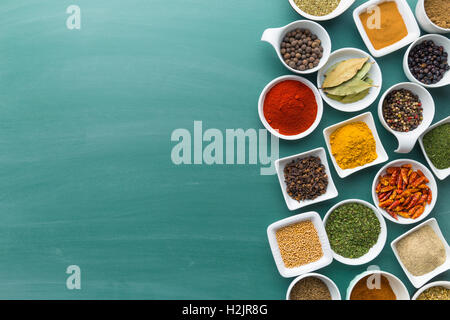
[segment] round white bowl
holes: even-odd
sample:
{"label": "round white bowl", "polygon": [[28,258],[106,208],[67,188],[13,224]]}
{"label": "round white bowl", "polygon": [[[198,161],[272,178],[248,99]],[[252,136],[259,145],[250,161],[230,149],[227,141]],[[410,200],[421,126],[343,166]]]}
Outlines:
{"label": "round white bowl", "polygon": [[[281,63],[290,71],[299,74],[310,74],[315,72],[321,68],[327,61],[329,57],[331,50],[331,40],[326,30],[319,24],[313,21],[303,20],[298,20],[300,21],[295,21],[283,27],[279,28],[270,28],[265,30],[262,35],[261,40],[267,42],[271,44],[275,50]],[[309,29],[311,33],[316,35],[321,42],[323,49],[323,55],[318,65],[314,68],[302,71],[294,69],[287,65],[283,58],[281,54],[281,50],[280,46],[285,35],[289,32],[296,29]]]}
{"label": "round white bowl", "polygon": [[443,28],[438,26],[431,21],[426,13],[424,6],[424,0],[418,0],[415,11],[416,17],[419,24],[426,32],[431,33],[442,33],[440,34],[450,33],[450,29]]}
{"label": "round white bowl", "polygon": [[[412,150],[421,134],[431,125],[435,112],[435,106],[434,101],[430,93],[423,87],[415,83],[403,82],[395,85],[386,90],[379,101],[378,108],[378,114],[380,122],[385,128],[388,131],[397,138],[399,145],[395,152],[400,153],[408,153]],[[388,93],[400,89],[406,89],[412,92],[418,96],[423,108],[423,119],[420,125],[414,130],[407,132],[396,131],[390,128],[386,122],[383,115],[383,103]]]}
{"label": "round white bowl", "polygon": [[428,289],[432,287],[439,286],[446,287],[444,288],[450,289],[450,281],[435,281],[424,286],[417,291],[412,298],[412,300],[417,300],[418,296],[423,292]]}
{"label": "round white bowl", "polygon": [[414,77],[409,69],[408,62],[408,57],[410,52],[412,48],[426,40],[432,40],[436,45],[443,46],[445,51],[450,55],[450,39],[444,36],[436,34],[429,34],[423,36],[419,38],[409,46],[404,55],[403,62],[403,66],[404,72],[407,77],[410,81],[421,85],[428,88],[433,88],[442,87],[450,84],[450,70],[446,71],[443,78],[438,82],[434,84],[424,84]]}
{"label": "round white bowl", "polygon": [[308,273],[299,276],[293,280],[288,288],[286,296],[286,300],[291,300],[290,298],[290,294],[292,289],[296,283],[302,279],[309,277],[314,277],[319,279],[323,281],[327,286],[330,292],[332,300],[341,300],[341,296],[338,288],[336,284],[329,278],[323,275],[316,273]]}
{"label": "round white bowl", "polygon": [[[429,169],[422,164],[414,160],[408,159],[399,159],[390,162],[381,168],[377,173],[374,178],[372,185],[372,195],[373,201],[378,209],[383,215],[387,219],[398,224],[413,224],[421,221],[425,219],[430,213],[434,207],[437,199],[438,193],[436,181],[433,175],[429,170]],[[404,218],[398,215],[398,221],[394,218],[388,213],[383,209],[379,207],[379,201],[375,189],[378,182],[379,177],[385,174],[386,170],[388,167],[405,165],[403,164],[412,164],[412,169],[416,171],[420,169],[429,180],[428,186],[432,192],[432,200],[431,204],[427,204],[424,211],[421,216],[415,219]]]}
{"label": "round white bowl", "polygon": [[339,4],[336,8],[335,10],[328,14],[323,16],[317,16],[311,15],[303,11],[297,6],[293,0],[289,0],[289,2],[291,6],[297,13],[306,18],[311,20],[322,21],[329,20],[334,18],[340,15],[346,11],[355,1],[356,0],[341,0]]}
{"label": "round white bowl", "polygon": [[354,287],[361,279],[369,275],[379,274],[385,276],[388,280],[391,287],[393,291],[396,296],[397,300],[410,300],[410,296],[407,289],[401,280],[394,275],[390,273],[384,271],[378,270],[372,270],[370,271],[366,271],[358,275],[351,281],[347,290],[346,296],[346,300],[350,300],[351,294]]}
{"label": "round white bowl", "polygon": [[349,265],[361,265],[369,262],[376,258],[382,250],[385,244],[387,236],[387,227],[382,215],[380,213],[378,209],[368,202],[358,199],[349,199],[340,202],[335,205],[330,209],[329,209],[324,218],[323,221],[324,226],[326,227],[327,220],[331,213],[337,208],[345,204],[350,203],[358,203],[370,208],[374,213],[378,219],[380,223],[381,230],[377,241],[375,245],[364,255],[358,258],[353,259],[344,257],[338,254],[332,249],[331,244],[330,245],[333,254],[333,258],[344,264]]}
{"label": "round white bowl", "polygon": [[369,61],[372,62],[372,67],[368,74],[376,87],[371,88],[368,95],[362,99],[356,102],[346,104],[332,99],[327,96],[323,90],[319,89],[320,94],[327,104],[338,110],[346,112],[354,112],[362,110],[370,106],[375,101],[381,90],[382,82],[382,75],[381,70],[375,59],[365,52],[359,49],[353,48],[342,48],[331,53],[327,63],[320,69],[317,75],[317,87],[321,88],[324,79],[324,75],[329,68],[338,62],[354,58],[358,58],[369,57]]}
{"label": "round white bowl", "polygon": [[[308,80],[302,77],[293,75],[285,75],[277,78],[271,81],[262,91],[259,98],[258,105],[258,111],[260,119],[265,128],[272,134],[277,137],[282,139],[289,140],[297,140],[305,137],[312,133],[318,125],[322,117],[323,111],[323,105],[322,100],[317,88]],[[310,88],[314,93],[317,105],[317,113],[316,118],[312,125],[305,131],[299,134],[295,135],[285,135],[281,134],[276,130],[271,127],[265,118],[263,108],[266,95],[275,84],[287,80],[293,80],[298,81],[304,84]]]}

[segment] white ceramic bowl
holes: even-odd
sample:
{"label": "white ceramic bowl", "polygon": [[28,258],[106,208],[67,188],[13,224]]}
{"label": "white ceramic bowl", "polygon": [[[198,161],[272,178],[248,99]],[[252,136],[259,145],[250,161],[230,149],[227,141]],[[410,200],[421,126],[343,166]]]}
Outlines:
{"label": "white ceramic bowl", "polygon": [[[258,111],[260,119],[265,128],[272,134],[277,137],[282,139],[289,140],[297,140],[305,137],[314,131],[320,122],[323,112],[323,105],[321,97],[317,88],[308,80],[302,77],[293,75],[285,75],[277,78],[271,81],[262,91],[259,98],[258,105]],[[285,135],[281,134],[276,130],[271,127],[265,118],[263,108],[266,95],[270,90],[274,86],[279,83],[286,80],[293,80],[298,81],[304,84],[310,88],[314,93],[317,105],[317,113],[316,118],[312,125],[305,131],[299,134],[295,135]]]}
{"label": "white ceramic bowl", "polygon": [[[374,178],[372,185],[372,196],[374,204],[378,208],[385,218],[389,220],[398,224],[413,224],[419,222],[423,220],[430,214],[436,203],[438,195],[438,191],[436,181],[433,176],[431,172],[422,164],[414,160],[408,159],[399,159],[390,162],[381,168],[377,173]],[[380,176],[386,174],[386,169],[393,166],[398,167],[406,164],[412,164],[412,169],[416,171],[420,169],[429,180],[428,186],[432,192],[432,200],[431,204],[427,204],[424,211],[421,216],[415,219],[404,218],[398,215],[398,221],[394,218],[388,213],[383,209],[379,207],[379,201],[375,190]]]}
{"label": "white ceramic bowl", "polygon": [[440,34],[450,33],[450,29],[443,28],[438,26],[431,21],[426,13],[424,6],[424,0],[418,0],[417,3],[415,11],[417,20],[420,25],[422,29],[429,33],[442,33]]}
{"label": "white ceramic bowl", "polygon": [[[391,247],[399,263],[410,281],[414,287],[419,288],[436,276],[450,269],[450,248],[440,229],[435,217],[428,220],[413,228],[397,238],[391,242]],[[424,226],[429,225],[440,239],[444,245],[446,252],[446,261],[441,265],[432,271],[424,275],[420,276],[415,276],[410,273],[406,268],[401,261],[396,248],[396,244],[402,239],[406,236]]]}
{"label": "white ceramic bowl", "polygon": [[[389,158],[384,148],[378,135],[374,120],[372,114],[369,112],[367,112],[328,127],[323,130],[323,133],[328,151],[331,159],[336,171],[341,178],[344,178],[356,172],[361,170],[384,162],[388,160]],[[357,121],[361,121],[367,124],[372,133],[376,143],[376,152],[378,156],[375,160],[362,166],[357,167],[349,169],[341,169],[332,154],[330,142],[330,137],[333,132],[339,128],[343,126]]]}
{"label": "white ceramic bowl", "polygon": [[433,88],[442,87],[450,84],[450,70],[446,71],[443,78],[438,82],[434,84],[425,84],[421,82],[414,77],[409,69],[408,64],[408,57],[410,52],[412,48],[426,40],[432,40],[436,45],[443,46],[445,51],[450,55],[450,40],[446,37],[441,35],[435,34],[429,34],[421,37],[411,44],[406,51],[404,55],[403,62],[403,66],[404,72],[407,77],[410,81],[421,85],[428,88]]}
{"label": "white ceramic bowl", "polygon": [[[337,197],[338,196],[338,192],[334,184],[329,167],[324,148],[321,147],[316,149],[288,157],[282,158],[275,161],[275,166],[280,184],[281,188],[284,198],[289,210],[294,210],[316,203],[320,202]],[[284,177],[284,170],[285,166],[297,158],[301,159],[309,156],[319,157],[321,161],[325,168],[325,171],[328,177],[328,184],[327,188],[326,193],[312,200],[297,201],[289,196],[286,190],[286,185]]]}
{"label": "white ceramic bowl", "polygon": [[[395,152],[400,153],[409,153],[415,145],[418,138],[431,124],[435,113],[435,106],[434,101],[430,93],[423,87],[415,83],[405,82],[394,85],[386,90],[379,101],[378,108],[378,114],[380,122],[385,128],[388,131],[397,138],[399,145]],[[417,95],[422,104],[423,112],[423,120],[417,128],[408,132],[402,132],[391,129],[386,122],[383,115],[383,103],[386,97],[390,92],[399,89],[406,89]]]}
{"label": "white ceramic bowl", "polygon": [[420,35],[420,31],[419,27],[409,6],[406,0],[394,0],[405,23],[408,33],[406,37],[395,43],[391,45],[378,50],[375,49],[365,31],[362,23],[360,18],[360,14],[374,6],[386,1],[387,0],[372,0],[364,3],[358,7],[353,11],[353,18],[359,32],[366,46],[371,53],[375,57],[380,57],[388,54],[398,50],[402,48],[417,39]]}
{"label": "white ceramic bowl", "polygon": [[[261,40],[267,42],[271,44],[275,50],[281,63],[290,71],[299,74],[308,74],[313,73],[320,69],[327,61],[329,57],[331,50],[331,40],[326,30],[319,24],[315,22],[306,20],[298,20],[300,21],[295,21],[283,27],[277,28],[270,28],[265,30],[262,35]],[[321,42],[323,49],[323,55],[318,65],[314,68],[302,71],[292,68],[286,64],[281,54],[281,50],[280,46],[285,35],[289,32],[299,28],[302,29],[309,29],[311,33],[316,35]]]}
{"label": "white ceramic bowl", "polygon": [[355,285],[363,278],[369,275],[382,275],[387,278],[391,287],[393,291],[396,296],[397,300],[410,300],[410,296],[408,291],[403,282],[394,275],[390,273],[384,271],[378,270],[373,270],[369,271],[365,271],[357,276],[351,281],[347,290],[346,300],[350,300],[351,294]]}
{"label": "white ceramic bowl", "polygon": [[302,279],[309,277],[314,277],[319,279],[323,281],[327,286],[329,291],[330,291],[331,299],[334,300],[341,300],[341,296],[338,288],[336,284],[329,278],[321,274],[315,273],[308,273],[299,276],[293,280],[288,288],[286,296],[286,300],[291,300],[290,298],[290,294],[295,284]]}
{"label": "white ceramic bowl", "polygon": [[417,299],[421,293],[428,289],[433,287],[440,286],[450,289],[450,281],[437,281],[427,284],[421,288],[416,292],[412,298],[412,300],[417,300]]}
{"label": "white ceramic bowl", "polygon": [[381,229],[378,239],[375,245],[364,255],[358,258],[347,258],[342,256],[338,254],[331,248],[333,254],[333,258],[342,263],[348,265],[361,265],[369,262],[376,258],[382,250],[385,244],[387,236],[387,227],[382,215],[379,213],[378,209],[368,202],[358,199],[349,199],[340,202],[335,205],[329,209],[324,218],[323,223],[325,227],[327,222],[327,221],[332,212],[339,207],[345,204],[350,203],[356,203],[361,204],[371,209],[379,221]]}
{"label": "white ceramic bowl", "polygon": [[[299,275],[317,270],[331,264],[333,257],[329,242],[326,234],[325,229],[319,214],[316,212],[312,211],[292,216],[275,222],[268,226],[267,231],[268,238],[272,254],[279,272],[284,277],[294,277]],[[281,228],[290,225],[304,221],[308,221],[309,220],[312,222],[317,232],[323,251],[323,255],[319,260],[305,265],[293,268],[287,268],[282,259],[276,237],[276,231]]]}
{"label": "white ceramic bowl", "polygon": [[446,123],[450,123],[450,116],[448,116],[448,117],[438,122],[431,126],[421,135],[419,139],[419,143],[425,158],[427,160],[428,164],[434,173],[438,178],[438,179],[443,180],[447,178],[450,174],[450,168],[443,169],[439,169],[435,167],[429,158],[425,150],[423,142],[423,138],[428,132],[437,127],[441,125]]}
{"label": "white ceramic bowl", "polygon": [[339,4],[336,8],[335,10],[328,14],[323,16],[317,16],[311,15],[303,11],[297,6],[293,0],[289,0],[289,2],[292,7],[297,13],[306,18],[311,20],[322,21],[329,20],[334,18],[340,15],[346,11],[355,1],[356,0],[341,0]]}
{"label": "white ceramic bowl", "polygon": [[354,58],[360,58],[369,57],[369,61],[372,62],[372,67],[368,74],[376,87],[371,88],[368,95],[362,99],[356,102],[346,104],[332,99],[327,96],[323,90],[319,89],[320,94],[327,104],[338,110],[346,112],[354,112],[359,111],[368,107],[375,101],[381,90],[382,82],[382,75],[380,67],[375,60],[367,53],[359,49],[353,48],[343,48],[333,52],[330,56],[327,63],[320,69],[317,75],[317,87],[321,88],[325,78],[324,76],[329,68],[338,62]]}

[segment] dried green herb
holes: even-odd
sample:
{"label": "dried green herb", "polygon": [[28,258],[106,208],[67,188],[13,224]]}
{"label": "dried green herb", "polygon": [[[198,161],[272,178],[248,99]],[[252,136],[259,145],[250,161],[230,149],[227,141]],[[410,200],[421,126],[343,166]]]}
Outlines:
{"label": "dried green herb", "polygon": [[295,4],[303,11],[311,15],[318,16],[322,16],[326,15],[330,13],[336,9],[340,2],[340,0],[294,0]]}
{"label": "dried green herb", "polygon": [[423,144],[427,155],[433,164],[437,169],[445,169],[450,167],[450,123],[446,123],[439,126],[428,132],[423,138]]}
{"label": "dried green herb", "polygon": [[420,294],[417,299],[418,300],[450,300],[450,289],[446,288],[442,286],[436,286],[427,289]]}
{"label": "dried green herb", "polygon": [[327,220],[325,228],[330,242],[331,248],[338,254],[347,258],[358,258],[366,254],[377,242],[381,229],[380,223],[374,212],[367,206],[357,203],[347,203],[335,209],[330,215]]}

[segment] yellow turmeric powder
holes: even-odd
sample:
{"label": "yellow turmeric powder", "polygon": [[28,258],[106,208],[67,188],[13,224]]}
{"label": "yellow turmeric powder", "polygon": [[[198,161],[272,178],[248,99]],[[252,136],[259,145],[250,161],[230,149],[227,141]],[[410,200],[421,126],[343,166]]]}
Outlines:
{"label": "yellow turmeric powder", "polygon": [[340,168],[343,169],[349,169],[364,165],[373,161],[378,157],[376,151],[376,143],[372,133],[366,123],[358,121],[339,128],[332,133],[330,137],[331,152]]}
{"label": "yellow turmeric powder", "polygon": [[366,33],[374,48],[377,50],[387,47],[399,41],[408,35],[408,30],[397,6],[396,2],[392,1],[388,1],[377,5],[375,8],[369,6],[368,10],[359,15]]}

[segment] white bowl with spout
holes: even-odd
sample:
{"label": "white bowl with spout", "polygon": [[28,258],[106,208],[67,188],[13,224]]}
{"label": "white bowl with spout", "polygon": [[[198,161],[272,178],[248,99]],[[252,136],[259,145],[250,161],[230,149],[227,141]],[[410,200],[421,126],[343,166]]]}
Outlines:
{"label": "white bowl with spout", "polygon": [[[388,131],[396,137],[398,141],[398,147],[394,152],[401,153],[408,153],[412,150],[421,134],[429,127],[433,120],[435,112],[435,106],[434,101],[430,93],[423,87],[415,83],[407,82],[403,82],[395,85],[386,90],[379,101],[378,108],[378,114],[380,122],[385,128]],[[417,128],[408,132],[402,132],[394,130],[388,126],[383,115],[383,103],[387,95],[391,92],[400,89],[406,89],[417,95],[422,105],[423,111],[423,120]]]}
{"label": "white bowl with spout", "polygon": [[321,16],[317,16],[313,15],[307,13],[302,10],[296,5],[294,0],[289,0],[289,2],[292,7],[297,13],[306,18],[311,20],[322,21],[329,20],[334,18],[340,15],[346,11],[355,1],[356,0],[341,0],[337,7],[331,12],[329,14]]}
{"label": "white bowl with spout", "polygon": [[[267,42],[273,46],[277,54],[279,59],[286,68],[292,72],[299,74],[309,74],[317,71],[327,62],[331,51],[331,40],[326,30],[319,24],[315,22],[306,20],[298,20],[300,21],[295,21],[283,27],[277,28],[269,28],[264,31],[260,40]],[[306,29],[310,30],[312,34],[316,35],[319,40],[321,40],[321,45],[323,49],[322,57],[318,65],[314,68],[302,71],[294,69],[287,65],[281,54],[281,44],[285,35],[285,34],[296,29]]]}
{"label": "white bowl with spout", "polygon": [[425,9],[424,4],[424,0],[418,0],[417,3],[415,11],[416,17],[419,24],[422,28],[424,30],[428,33],[439,33],[441,34],[450,33],[450,28],[443,28],[433,23],[428,16]]}

